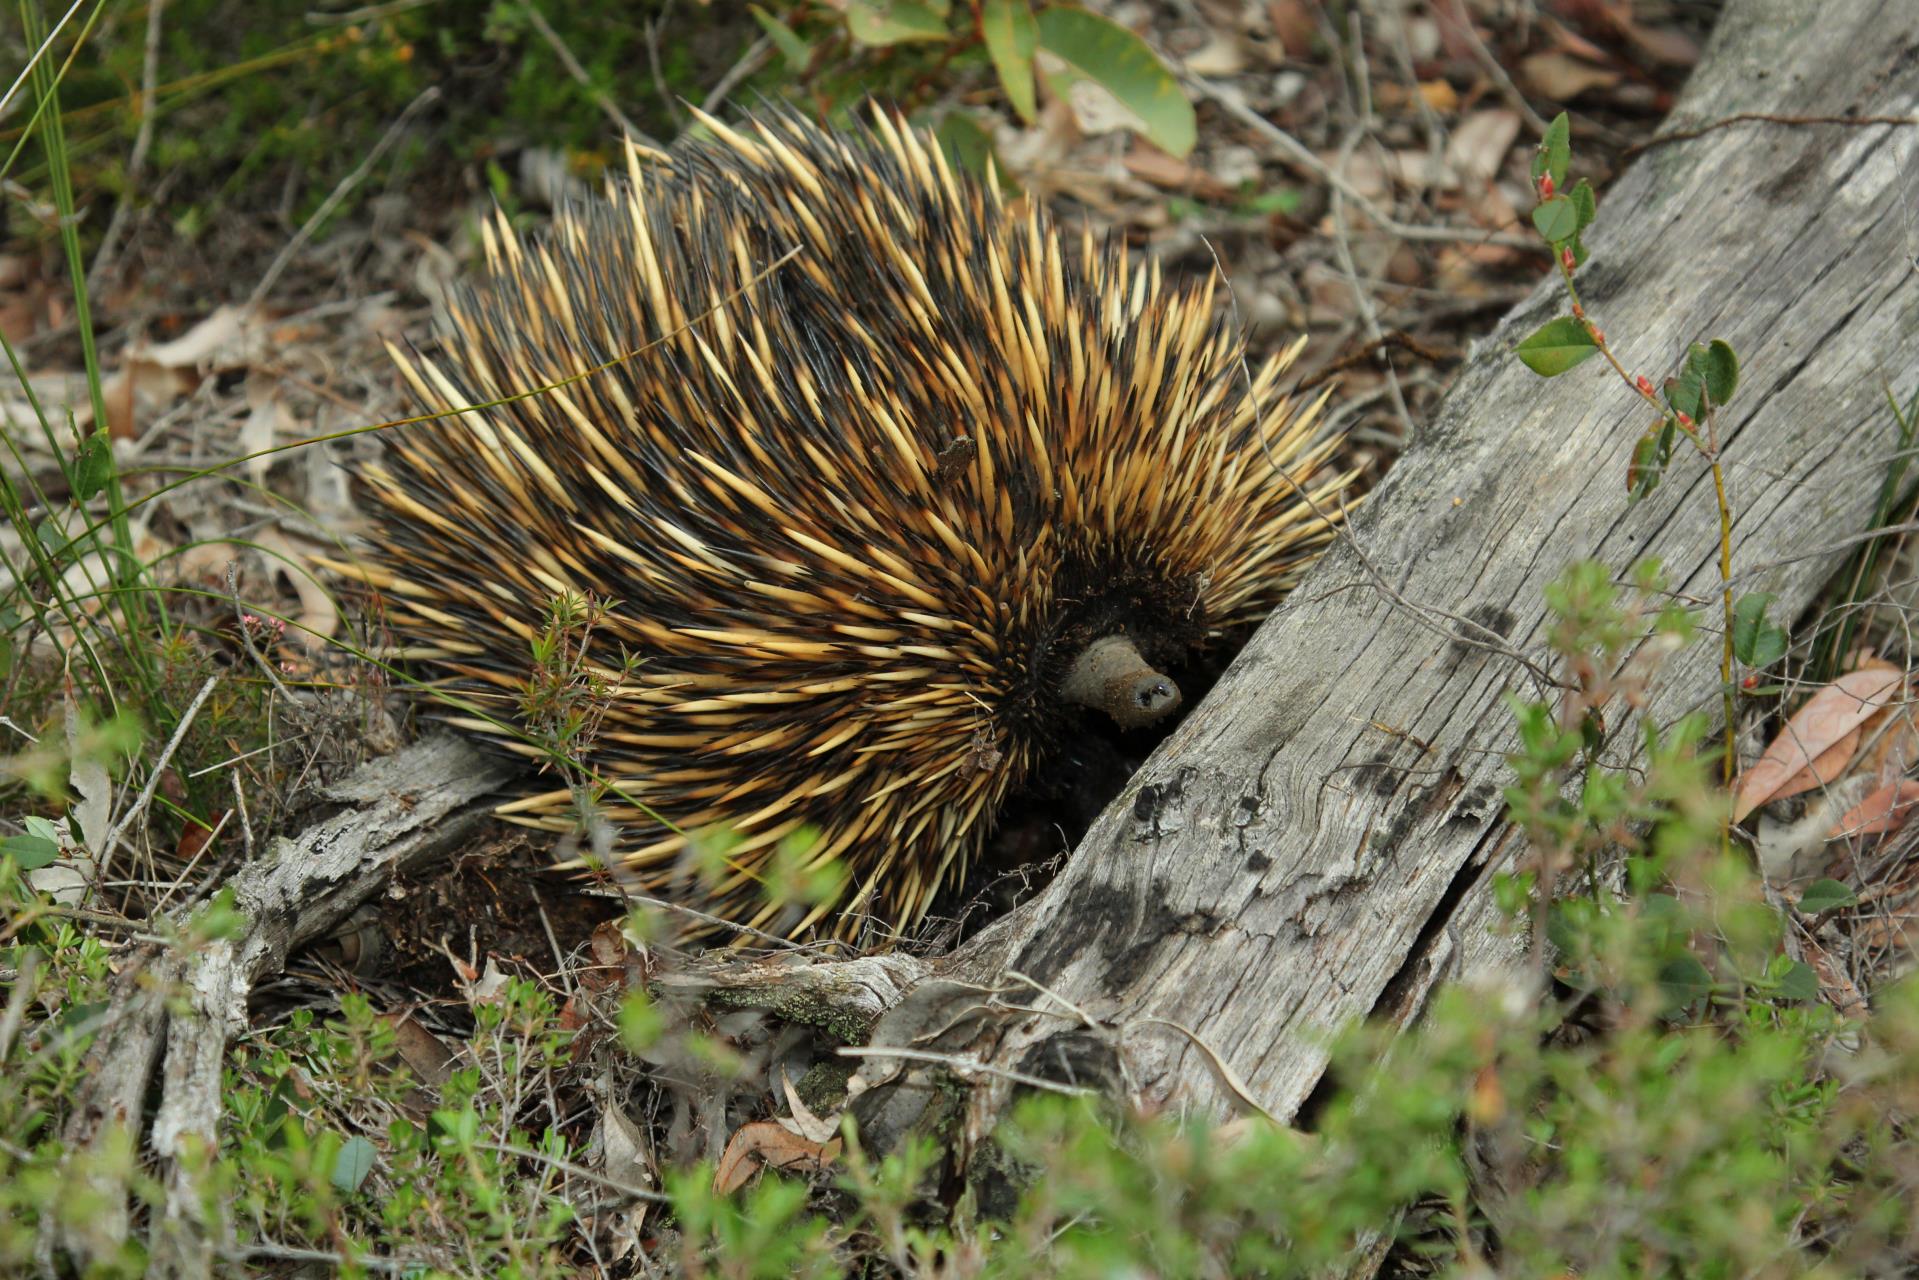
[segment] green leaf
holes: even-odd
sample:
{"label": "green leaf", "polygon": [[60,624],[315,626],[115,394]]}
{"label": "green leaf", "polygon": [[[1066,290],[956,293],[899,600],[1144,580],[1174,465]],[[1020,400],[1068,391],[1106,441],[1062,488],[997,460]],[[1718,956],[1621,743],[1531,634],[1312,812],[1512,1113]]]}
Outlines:
{"label": "green leaf", "polygon": [[1809,915],[1816,915],[1840,908],[1856,905],[1859,900],[1851,888],[1842,882],[1829,878],[1824,878],[1814,882],[1804,890],[1798,904],[1799,910]]}
{"label": "green leaf", "polygon": [[1235,212],[1246,216],[1265,217],[1290,214],[1297,210],[1303,202],[1303,194],[1296,188],[1280,187],[1245,196],[1235,204]]}
{"label": "green leaf", "polygon": [[1578,212],[1573,201],[1564,196],[1554,196],[1538,204],[1532,212],[1532,221],[1541,236],[1555,245],[1570,239],[1579,231]]}
{"label": "green leaf", "polygon": [[1028,0],[985,0],[980,9],[981,30],[988,53],[1010,101],[1021,119],[1030,123],[1036,118],[1037,105],[1033,61],[1039,38],[1039,31]]}
{"label": "green leaf", "polygon": [[58,857],[59,847],[57,842],[38,835],[16,835],[0,840],[0,856],[11,857],[21,871],[30,871],[46,866]]}
{"label": "green leaf", "polygon": [[1035,64],[1052,93],[1071,104],[1082,126],[1097,132],[1099,125],[1131,129],[1176,158],[1189,155],[1197,139],[1195,111],[1173,75],[1137,34],[1109,20],[1076,8],[1053,5],[1037,15],[1039,42]]}
{"label": "green leaf", "polygon": [[470,1147],[479,1137],[479,1116],[470,1106],[459,1110],[442,1109],[432,1112],[430,1118],[431,1124],[440,1141],[459,1147]]}
{"label": "green leaf", "polygon": [[1762,669],[1771,666],[1785,656],[1790,647],[1790,637],[1786,630],[1776,625],[1769,625],[1761,629],[1752,656],[1747,662],[1749,666]]}
{"label": "green leaf", "polygon": [[1578,214],[1577,230],[1582,231],[1593,222],[1596,215],[1596,196],[1588,180],[1582,178],[1573,188],[1568,195]]}
{"label": "green leaf", "polygon": [[1736,389],[1739,373],[1737,357],[1730,345],[1719,339],[1714,339],[1708,347],[1701,349],[1695,343],[1687,363],[1700,375],[1712,405],[1727,405]]}
{"label": "green leaf", "polygon": [[373,1169],[377,1154],[373,1144],[363,1137],[355,1135],[343,1142],[335,1157],[330,1178],[333,1186],[342,1191],[352,1193],[362,1185]]}
{"label": "green leaf", "polygon": [[72,481],[73,495],[77,502],[86,502],[98,495],[107,485],[113,474],[113,460],[110,441],[106,432],[101,430],[92,433],[82,445],[75,462]]}
{"label": "green leaf", "polygon": [[1677,413],[1683,413],[1697,423],[1702,413],[1701,393],[1702,382],[1698,374],[1688,367],[1676,378],[1666,378],[1662,389],[1668,405]]}
{"label": "green leaf", "polygon": [[947,0],[849,0],[845,12],[849,32],[857,43],[871,47],[880,47],[912,41],[943,40],[949,37],[946,19],[950,6]]}
{"label": "green leaf", "polygon": [[1778,998],[1798,1002],[1804,1002],[1816,999],[1819,993],[1819,985],[1816,973],[1810,966],[1801,961],[1793,961],[1775,982],[1775,990]]}
{"label": "green leaf", "polygon": [[1597,350],[1586,327],[1573,317],[1561,317],[1550,321],[1515,347],[1515,353],[1531,369],[1542,376],[1551,377],[1570,370],[1592,356]]}
{"label": "green leaf", "polygon": [[1733,644],[1735,656],[1747,667],[1763,668],[1782,658],[1789,647],[1789,636],[1785,630],[1767,620],[1766,611],[1774,597],[1768,593],[1750,593],[1737,599],[1734,606]]}
{"label": "green leaf", "polygon": [[1550,173],[1556,187],[1563,187],[1569,170],[1570,160],[1570,128],[1568,114],[1562,111],[1550,124],[1537,149],[1532,164],[1532,176],[1535,181],[1544,174]]}
{"label": "green leaf", "polygon": [[1697,957],[1688,952],[1669,961],[1661,967],[1658,976],[1659,983],[1675,1006],[1684,1007],[1711,993],[1714,983],[1711,973]]}
{"label": "green leaf", "polygon": [[788,70],[796,73],[804,70],[811,61],[812,46],[783,21],[758,5],[749,5],[750,11],[776,49],[780,52]]}
{"label": "green leaf", "polygon": [[1661,430],[1657,423],[1636,442],[1627,475],[1629,505],[1634,504],[1655,490],[1663,477],[1664,465],[1659,455]]}

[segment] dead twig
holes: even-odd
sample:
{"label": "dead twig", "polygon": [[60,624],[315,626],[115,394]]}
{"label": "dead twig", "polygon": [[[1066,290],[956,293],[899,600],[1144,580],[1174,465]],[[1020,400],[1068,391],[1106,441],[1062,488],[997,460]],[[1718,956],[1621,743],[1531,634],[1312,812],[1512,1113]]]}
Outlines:
{"label": "dead twig", "polygon": [[208,677],[182,715],[171,736],[150,770],[148,779],[134,804],[130,806],[110,831],[102,847],[98,872],[95,881],[96,886],[106,883],[113,852],[130,827],[148,808],[170,761],[201,708],[217,684],[218,676]]}
{"label": "dead twig", "polygon": [[1472,243],[1525,249],[1541,253],[1549,253],[1549,247],[1536,236],[1436,225],[1407,224],[1390,215],[1343,176],[1318,158],[1311,150],[1246,105],[1237,92],[1185,71],[1181,78],[1188,87],[1219,105],[1227,114],[1250,129],[1287,164],[1306,171],[1353,202],[1381,231],[1410,240]]}

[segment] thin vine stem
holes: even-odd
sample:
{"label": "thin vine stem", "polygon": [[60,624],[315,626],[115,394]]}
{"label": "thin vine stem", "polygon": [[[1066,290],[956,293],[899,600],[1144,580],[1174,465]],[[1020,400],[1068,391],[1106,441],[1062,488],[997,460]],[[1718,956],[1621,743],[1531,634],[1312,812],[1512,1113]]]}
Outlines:
{"label": "thin vine stem", "polygon": [[[1717,432],[1717,407],[1704,400],[1705,439],[1685,414],[1676,414],[1681,434],[1708,463],[1713,482],[1717,509],[1723,622],[1720,655],[1721,694],[1727,746],[1722,754],[1722,777],[1729,790],[1737,776],[1737,755],[1733,739],[1736,712],[1735,663],[1735,609],[1732,550],[1732,518]],[[1631,375],[1614,353],[1602,329],[1588,316],[1580,299],[1569,252],[1556,255],[1555,261],[1572,306],[1573,316],[1585,329],[1589,339],[1622,381],[1664,418],[1675,416],[1674,411],[1660,402],[1649,380]],[[1722,849],[1730,850],[1731,828],[1729,815],[1721,824]]]}

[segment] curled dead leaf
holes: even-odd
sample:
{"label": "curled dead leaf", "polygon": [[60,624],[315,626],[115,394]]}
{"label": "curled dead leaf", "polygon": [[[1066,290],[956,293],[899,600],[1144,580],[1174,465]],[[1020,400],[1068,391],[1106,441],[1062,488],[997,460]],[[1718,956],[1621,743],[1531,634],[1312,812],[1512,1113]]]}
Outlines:
{"label": "curled dead leaf", "polygon": [[1889,833],[1903,826],[1919,803],[1919,780],[1901,779],[1876,789],[1846,812],[1829,830],[1829,838],[1842,838]]}
{"label": "curled dead leaf", "polygon": [[[1850,759],[1851,751],[1841,759],[1827,757],[1904,690],[1904,672],[1877,660],[1861,669],[1846,673],[1815,693],[1795,712],[1758,761],[1735,782],[1733,820],[1738,823],[1760,805],[1793,791],[1783,790],[1790,785],[1804,791],[1836,777]],[[1801,773],[1812,774],[1814,779],[1799,786]]]}
{"label": "curled dead leaf", "polygon": [[776,1120],[750,1122],[740,1127],[729,1140],[715,1171],[713,1187],[717,1194],[728,1195],[747,1184],[762,1167],[783,1171],[806,1171],[822,1169],[834,1163],[841,1153],[842,1141],[836,1137],[826,1143],[818,1143],[790,1131]]}
{"label": "curled dead leaf", "polygon": [[1597,88],[1608,89],[1617,85],[1622,77],[1618,72],[1586,62],[1560,51],[1546,51],[1529,56],[1521,61],[1521,74],[1528,86],[1537,94],[1561,102],[1568,102],[1588,90]]}
{"label": "curled dead leaf", "polygon": [[837,1134],[839,1127],[839,1117],[837,1113],[824,1117],[819,1116],[808,1107],[798,1093],[786,1071],[781,1069],[781,1083],[791,1114],[790,1118],[781,1118],[778,1122],[790,1131],[813,1142],[824,1144]]}

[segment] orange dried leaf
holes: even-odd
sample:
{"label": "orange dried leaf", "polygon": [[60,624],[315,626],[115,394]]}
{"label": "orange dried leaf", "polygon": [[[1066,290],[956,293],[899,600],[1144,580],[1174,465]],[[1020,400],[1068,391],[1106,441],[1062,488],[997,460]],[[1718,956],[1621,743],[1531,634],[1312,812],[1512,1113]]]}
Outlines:
{"label": "orange dried leaf", "polygon": [[838,1137],[826,1143],[817,1143],[791,1132],[776,1121],[753,1121],[737,1129],[729,1141],[715,1170],[714,1189],[717,1194],[728,1195],[746,1184],[762,1165],[777,1170],[790,1170],[809,1167],[819,1168],[832,1164],[840,1154],[842,1142]]}
{"label": "orange dried leaf", "polygon": [[1919,803],[1919,780],[1903,779],[1873,791],[1837,821],[1828,833],[1829,838],[1882,834],[1896,830],[1905,823]]}
{"label": "orange dried leaf", "polygon": [[1864,726],[1860,726],[1849,733],[1837,743],[1821,754],[1807,767],[1781,785],[1768,799],[1782,799],[1824,786],[1836,780],[1843,774],[1857,752],[1864,735]]}
{"label": "orange dried leaf", "polygon": [[1742,774],[1735,787],[1734,822],[1740,821],[1756,808],[1777,796],[1804,771],[1824,772],[1830,765],[1824,757],[1883,707],[1904,687],[1904,673],[1888,664],[1878,663],[1843,675],[1813,695],[1789,720],[1782,731],[1752,767]]}

